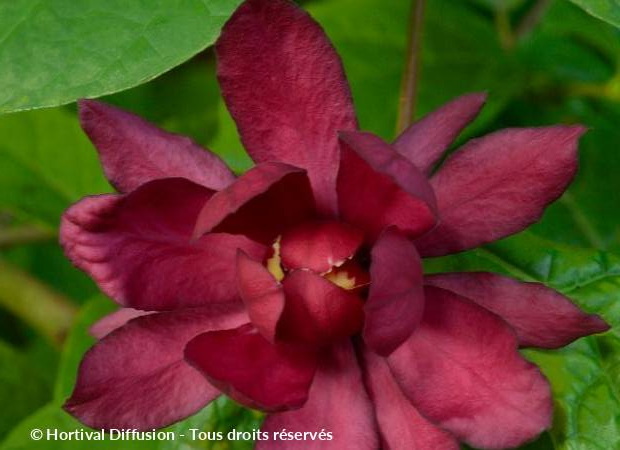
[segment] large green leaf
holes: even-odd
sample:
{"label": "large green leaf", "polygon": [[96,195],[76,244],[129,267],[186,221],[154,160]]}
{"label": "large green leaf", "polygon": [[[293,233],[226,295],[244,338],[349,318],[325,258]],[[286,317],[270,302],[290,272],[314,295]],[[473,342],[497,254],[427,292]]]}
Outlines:
{"label": "large green leaf", "polygon": [[592,15],[596,17],[612,24],[620,28],[620,2],[617,0],[570,0]]}
{"label": "large green leaf", "polygon": [[13,0],[0,3],[0,112],[12,111],[64,104],[82,97],[95,97],[125,89],[147,81],[188,59],[214,42],[224,22],[232,13],[241,0],[159,0],[155,1],[93,0],[72,1],[68,0]]}

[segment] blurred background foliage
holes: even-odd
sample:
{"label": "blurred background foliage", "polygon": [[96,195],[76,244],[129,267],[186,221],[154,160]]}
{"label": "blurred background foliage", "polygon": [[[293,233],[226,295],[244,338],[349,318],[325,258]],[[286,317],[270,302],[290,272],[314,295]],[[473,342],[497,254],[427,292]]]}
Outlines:
{"label": "blurred background foliage", "polygon": [[[539,364],[552,383],[556,400],[554,427],[524,449],[613,449],[620,443],[620,110],[620,8],[618,0],[426,0],[417,109],[418,117],[457,95],[473,91],[487,91],[490,99],[482,114],[458,141],[499,128],[581,122],[591,129],[581,142],[580,171],[569,191],[548,209],[542,221],[523,233],[472,252],[426,261],[427,271],[490,270],[523,279],[541,281],[565,293],[587,311],[601,314],[614,328],[604,335],[583,339],[558,352],[527,350],[524,355]],[[30,441],[29,432],[33,427],[71,430],[82,427],[58,407],[71,391],[79,359],[94,340],[87,334],[90,323],[115,308],[86,276],[69,265],[56,242],[61,211],[84,195],[112,191],[101,172],[94,149],[79,128],[74,104],[0,115],[0,403],[0,449],[122,448],[118,443]],[[219,154],[239,173],[251,166],[219,94],[211,45],[222,23],[240,1],[234,0],[179,0],[122,2],[50,0],[46,3],[20,0],[0,4],[0,112],[69,103],[82,95],[95,97],[136,86],[103,99],[132,111],[171,131],[187,134]],[[391,140],[394,136],[399,92],[404,64],[410,2],[374,0],[315,0],[302,3],[323,26],[344,60],[362,127]],[[251,430],[260,426],[261,416],[222,399],[172,429]],[[131,448],[167,449],[216,448],[251,448],[251,442],[189,442],[131,443]]]}

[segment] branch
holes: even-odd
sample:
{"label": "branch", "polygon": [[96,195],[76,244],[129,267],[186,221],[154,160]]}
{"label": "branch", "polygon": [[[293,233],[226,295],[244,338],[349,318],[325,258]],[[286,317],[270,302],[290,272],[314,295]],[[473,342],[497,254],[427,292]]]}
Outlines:
{"label": "branch", "polygon": [[55,345],[59,346],[63,341],[76,313],[76,309],[70,300],[50,288],[20,269],[0,260],[0,306],[21,319],[42,335],[47,338]]}
{"label": "branch", "polygon": [[24,227],[19,227],[0,229],[0,250],[3,249],[19,245],[48,241],[52,240],[56,238],[56,232],[41,227],[33,226],[22,226]]}
{"label": "branch", "polygon": [[521,21],[517,26],[515,32],[515,36],[517,40],[519,40],[531,32],[541,20],[546,10],[551,4],[551,0],[538,0],[532,7],[525,15]]}
{"label": "branch", "polygon": [[400,133],[405,129],[413,122],[415,115],[415,108],[418,86],[418,80],[420,68],[421,46],[425,4],[425,0],[413,0],[412,3],[409,28],[410,33],[408,39],[406,61],[401,85],[397,124],[397,132]]}

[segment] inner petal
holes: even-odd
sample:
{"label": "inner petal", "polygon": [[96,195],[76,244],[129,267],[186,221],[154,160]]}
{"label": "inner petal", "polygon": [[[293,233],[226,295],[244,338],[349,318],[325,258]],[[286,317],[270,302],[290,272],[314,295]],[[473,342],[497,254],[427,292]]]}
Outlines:
{"label": "inner petal", "polygon": [[342,289],[335,284],[328,281],[323,277],[309,270],[293,270],[283,281],[284,292],[286,297],[285,306],[279,324],[279,334],[283,339],[301,342],[312,345],[321,345],[333,342],[359,333],[363,324],[363,301],[354,291]]}
{"label": "inner petal", "polygon": [[361,231],[345,223],[334,221],[313,221],[301,224],[284,232],[279,242],[279,247],[282,264],[286,270],[301,269],[309,269],[321,275],[331,271],[335,267],[341,266],[355,254],[363,242],[363,235]]}

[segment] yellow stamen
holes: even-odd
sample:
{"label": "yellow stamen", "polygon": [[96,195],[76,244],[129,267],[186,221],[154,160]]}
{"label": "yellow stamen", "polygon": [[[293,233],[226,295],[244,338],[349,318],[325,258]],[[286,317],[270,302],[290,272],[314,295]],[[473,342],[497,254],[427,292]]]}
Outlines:
{"label": "yellow stamen", "polygon": [[348,290],[354,289],[356,286],[356,282],[355,277],[350,277],[346,271],[340,270],[332,270],[324,275],[324,278],[342,288]]}
{"label": "yellow stamen", "polygon": [[273,254],[266,262],[266,266],[268,270],[274,277],[277,281],[281,281],[285,275],[281,263],[280,248],[280,244],[281,236],[280,235],[272,245],[273,249]]}

